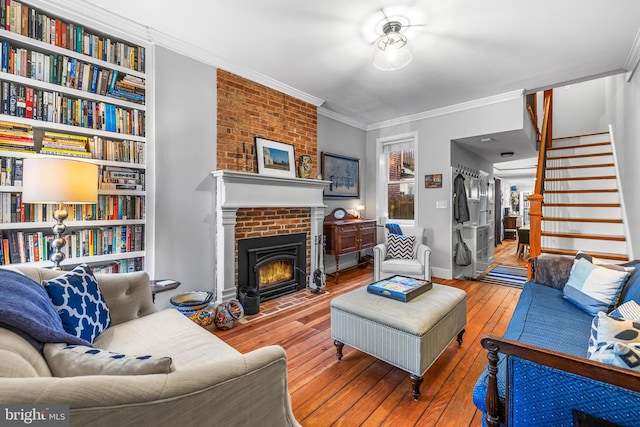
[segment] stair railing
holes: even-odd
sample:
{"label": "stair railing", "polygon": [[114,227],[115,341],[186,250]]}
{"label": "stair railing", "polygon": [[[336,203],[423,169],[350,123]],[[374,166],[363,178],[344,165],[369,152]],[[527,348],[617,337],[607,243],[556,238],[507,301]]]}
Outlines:
{"label": "stair railing", "polygon": [[[530,258],[539,256],[541,252],[541,233],[542,211],[544,188],[545,170],[545,166],[547,154],[547,149],[551,147],[552,141],[553,90],[546,90],[544,93],[544,113],[541,133],[535,184],[534,193],[529,196],[530,208],[529,214],[530,220]],[[532,269],[529,262],[528,269],[529,280],[532,274]]]}

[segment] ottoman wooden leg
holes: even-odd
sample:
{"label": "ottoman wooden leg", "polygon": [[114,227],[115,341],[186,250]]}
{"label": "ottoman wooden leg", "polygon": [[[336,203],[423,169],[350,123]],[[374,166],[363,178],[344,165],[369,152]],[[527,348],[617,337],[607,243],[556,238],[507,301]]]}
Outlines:
{"label": "ottoman wooden leg", "polygon": [[345,344],[337,340],[334,340],[334,344],[336,348],[336,355],[339,361],[342,357],[342,352],[344,345]]}
{"label": "ottoman wooden leg", "polygon": [[457,335],[457,341],[459,345],[462,345],[463,341],[463,338],[462,338],[465,331],[465,329],[461,329],[463,330]]}
{"label": "ottoman wooden leg", "polygon": [[411,392],[414,400],[418,400],[421,394],[420,391],[420,387],[423,381],[423,377],[411,374],[410,373],[410,378],[412,386],[412,390]]}

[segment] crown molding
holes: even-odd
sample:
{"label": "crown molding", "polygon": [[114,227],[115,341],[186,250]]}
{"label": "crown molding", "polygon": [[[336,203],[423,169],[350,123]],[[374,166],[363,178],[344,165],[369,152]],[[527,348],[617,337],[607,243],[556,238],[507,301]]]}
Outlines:
{"label": "crown molding", "polygon": [[626,79],[628,83],[631,81],[640,63],[640,29],[638,31],[627,56],[625,63],[623,68],[627,71]]}
{"label": "crown molding", "polygon": [[317,110],[319,115],[335,120],[350,126],[365,131],[367,126],[363,123],[343,115],[327,109],[328,108],[320,107]]}
{"label": "crown molding", "polygon": [[366,131],[381,129],[387,127],[399,125],[453,113],[491,105],[503,102],[522,98],[525,89],[520,89],[514,91],[479,99],[440,108],[423,112],[371,124],[366,127]]}
{"label": "crown molding", "polygon": [[125,39],[136,38],[139,44],[155,44],[217,68],[219,68],[286,94],[318,107],[323,104],[324,100],[292,87],[267,76],[244,67],[237,66],[225,59],[208,51],[196,47],[156,29],[148,27],[85,1],[73,0],[30,0],[30,4],[66,18],[84,23],[100,31],[116,35]]}

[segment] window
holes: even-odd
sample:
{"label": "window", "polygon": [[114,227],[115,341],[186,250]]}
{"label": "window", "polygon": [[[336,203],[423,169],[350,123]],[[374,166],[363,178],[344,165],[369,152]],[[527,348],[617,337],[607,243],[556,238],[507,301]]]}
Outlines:
{"label": "window", "polygon": [[414,142],[415,138],[412,137],[408,139],[397,140],[390,142],[383,143],[383,161],[385,172],[385,182],[386,186],[385,191],[388,220],[413,221],[415,217],[415,155]]}

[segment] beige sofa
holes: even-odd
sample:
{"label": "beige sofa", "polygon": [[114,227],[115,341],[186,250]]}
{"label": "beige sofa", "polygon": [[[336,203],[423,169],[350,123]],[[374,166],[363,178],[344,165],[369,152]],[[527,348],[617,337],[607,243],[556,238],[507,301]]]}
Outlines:
{"label": "beige sofa", "polygon": [[[266,426],[299,426],[292,412],[288,391],[286,354],[280,346],[268,346],[243,355],[209,332],[189,320],[175,309],[157,311],[153,303],[147,273],[132,273],[95,275],[110,313],[112,325],[95,339],[94,347],[131,355],[170,356],[173,362],[173,371],[168,374],[136,375],[97,375],[54,378],[43,355],[24,339],[9,330],[0,328],[0,403],[61,403],[70,405],[70,420],[72,426],[199,426],[208,425],[245,426],[260,424]],[[14,267],[37,282],[57,276],[61,272],[35,267]]]}

